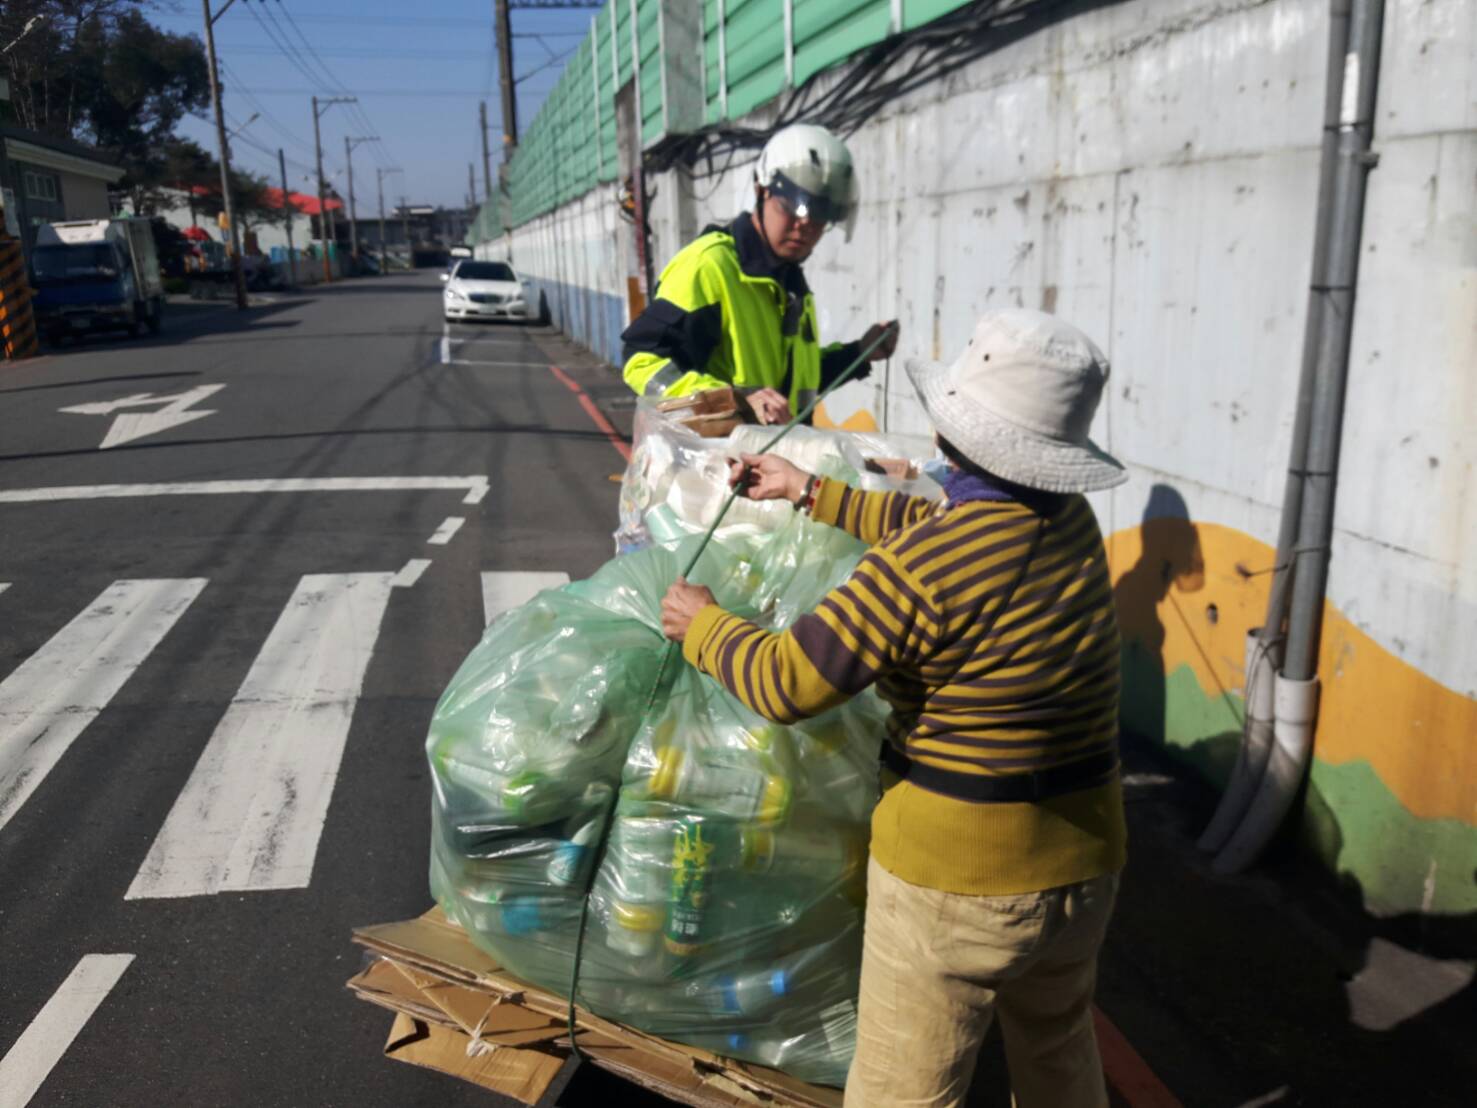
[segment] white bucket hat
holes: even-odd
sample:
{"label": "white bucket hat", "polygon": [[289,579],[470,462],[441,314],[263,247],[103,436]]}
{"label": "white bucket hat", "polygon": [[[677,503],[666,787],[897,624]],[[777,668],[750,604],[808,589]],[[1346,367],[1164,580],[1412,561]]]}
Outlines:
{"label": "white bucket hat", "polygon": [[1110,370],[1105,356],[1080,330],[1051,315],[1027,309],[989,311],[980,318],[969,345],[951,366],[912,358],[905,363],[911,380],[939,434],[968,459],[1003,479],[1033,489],[1060,493],[1093,492],[1117,486],[1128,479],[1124,466],[1090,441],[1088,433]]}

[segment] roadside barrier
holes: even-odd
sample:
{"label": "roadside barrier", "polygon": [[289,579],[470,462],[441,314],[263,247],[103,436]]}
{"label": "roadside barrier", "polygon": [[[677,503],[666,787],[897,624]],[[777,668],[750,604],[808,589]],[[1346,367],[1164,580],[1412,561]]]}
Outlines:
{"label": "roadside barrier", "polygon": [[0,334],[3,338],[5,359],[16,360],[33,356],[37,353],[38,344],[24,257],[20,241],[13,238],[0,238]]}

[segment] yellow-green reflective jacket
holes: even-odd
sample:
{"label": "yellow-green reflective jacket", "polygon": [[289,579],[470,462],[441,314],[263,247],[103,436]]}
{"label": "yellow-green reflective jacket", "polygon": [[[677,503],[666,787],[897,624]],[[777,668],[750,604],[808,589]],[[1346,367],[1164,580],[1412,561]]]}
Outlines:
{"label": "yellow-green reflective jacket", "polygon": [[[624,379],[640,395],[675,397],[729,385],[744,388],[772,387],[787,395],[796,413],[856,358],[858,344],[834,344],[823,351],[819,343],[814,301],[800,266],[775,260],[745,211],[726,228],[711,228],[679,252],[661,273],[655,298],[623,333]],[[865,377],[869,367],[863,366],[852,379]]]}

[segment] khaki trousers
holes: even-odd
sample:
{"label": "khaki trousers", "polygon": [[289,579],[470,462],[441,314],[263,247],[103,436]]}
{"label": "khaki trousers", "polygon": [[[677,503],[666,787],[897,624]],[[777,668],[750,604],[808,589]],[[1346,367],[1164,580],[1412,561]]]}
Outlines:
{"label": "khaki trousers", "polygon": [[870,864],[859,1004],[857,1046],[845,1093],[845,1108],[942,1108],[964,1104],[981,1044],[995,1014],[999,1014],[1015,1104],[1023,1108],[1102,1108],[1108,1104],[1091,1012],[1098,954],[1116,895],[1117,877],[1113,874],[1042,892],[1007,896],[968,896],[914,886],[890,874],[874,860]]}

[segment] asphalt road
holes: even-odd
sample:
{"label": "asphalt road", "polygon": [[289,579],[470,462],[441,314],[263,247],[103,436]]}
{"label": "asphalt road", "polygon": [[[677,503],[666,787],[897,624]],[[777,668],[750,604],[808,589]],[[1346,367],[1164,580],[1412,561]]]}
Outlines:
{"label": "asphalt road", "polygon": [[[172,315],[161,337],[95,339],[16,367],[0,363],[0,1106],[197,1105],[490,1108],[506,1101],[457,1080],[383,1059],[389,1014],[351,999],[343,984],[360,967],[353,927],[415,916],[427,908],[428,780],[421,744],[436,700],[494,608],[560,576],[585,577],[611,555],[621,455],[551,364],[558,363],[618,425],[633,403],[621,383],[546,330],[500,325],[443,327],[434,273],[358,281],[236,312],[198,305]],[[1284,841],[1255,871],[1228,880],[1192,846],[1216,795],[1139,743],[1125,749],[1131,853],[1099,973],[1100,1033],[1115,1106],[1467,1104],[1477,1071],[1469,1046],[1476,1013],[1467,931],[1370,917]],[[560,1093],[565,1106],[657,1104],[630,1085],[586,1067]],[[979,1108],[1010,1103],[998,1037],[984,1051],[968,1103]]]}
{"label": "asphalt road", "polygon": [[[249,310],[197,309],[172,314],[161,337],[89,339],[31,363],[0,367],[0,1058],[38,1088],[31,1105],[492,1105],[499,1099],[449,1078],[382,1059],[389,1015],[352,999],[343,987],[360,958],[348,938],[354,926],[409,917],[427,909],[428,781],[421,744],[437,697],[485,625],[484,593],[533,588],[552,574],[587,575],[611,555],[620,455],[550,368],[535,331],[510,325],[442,326],[435,273],[361,281]],[[608,1100],[591,1073],[567,1102]],[[262,741],[271,713],[295,747]],[[13,1083],[0,1104],[27,1103]]]}

